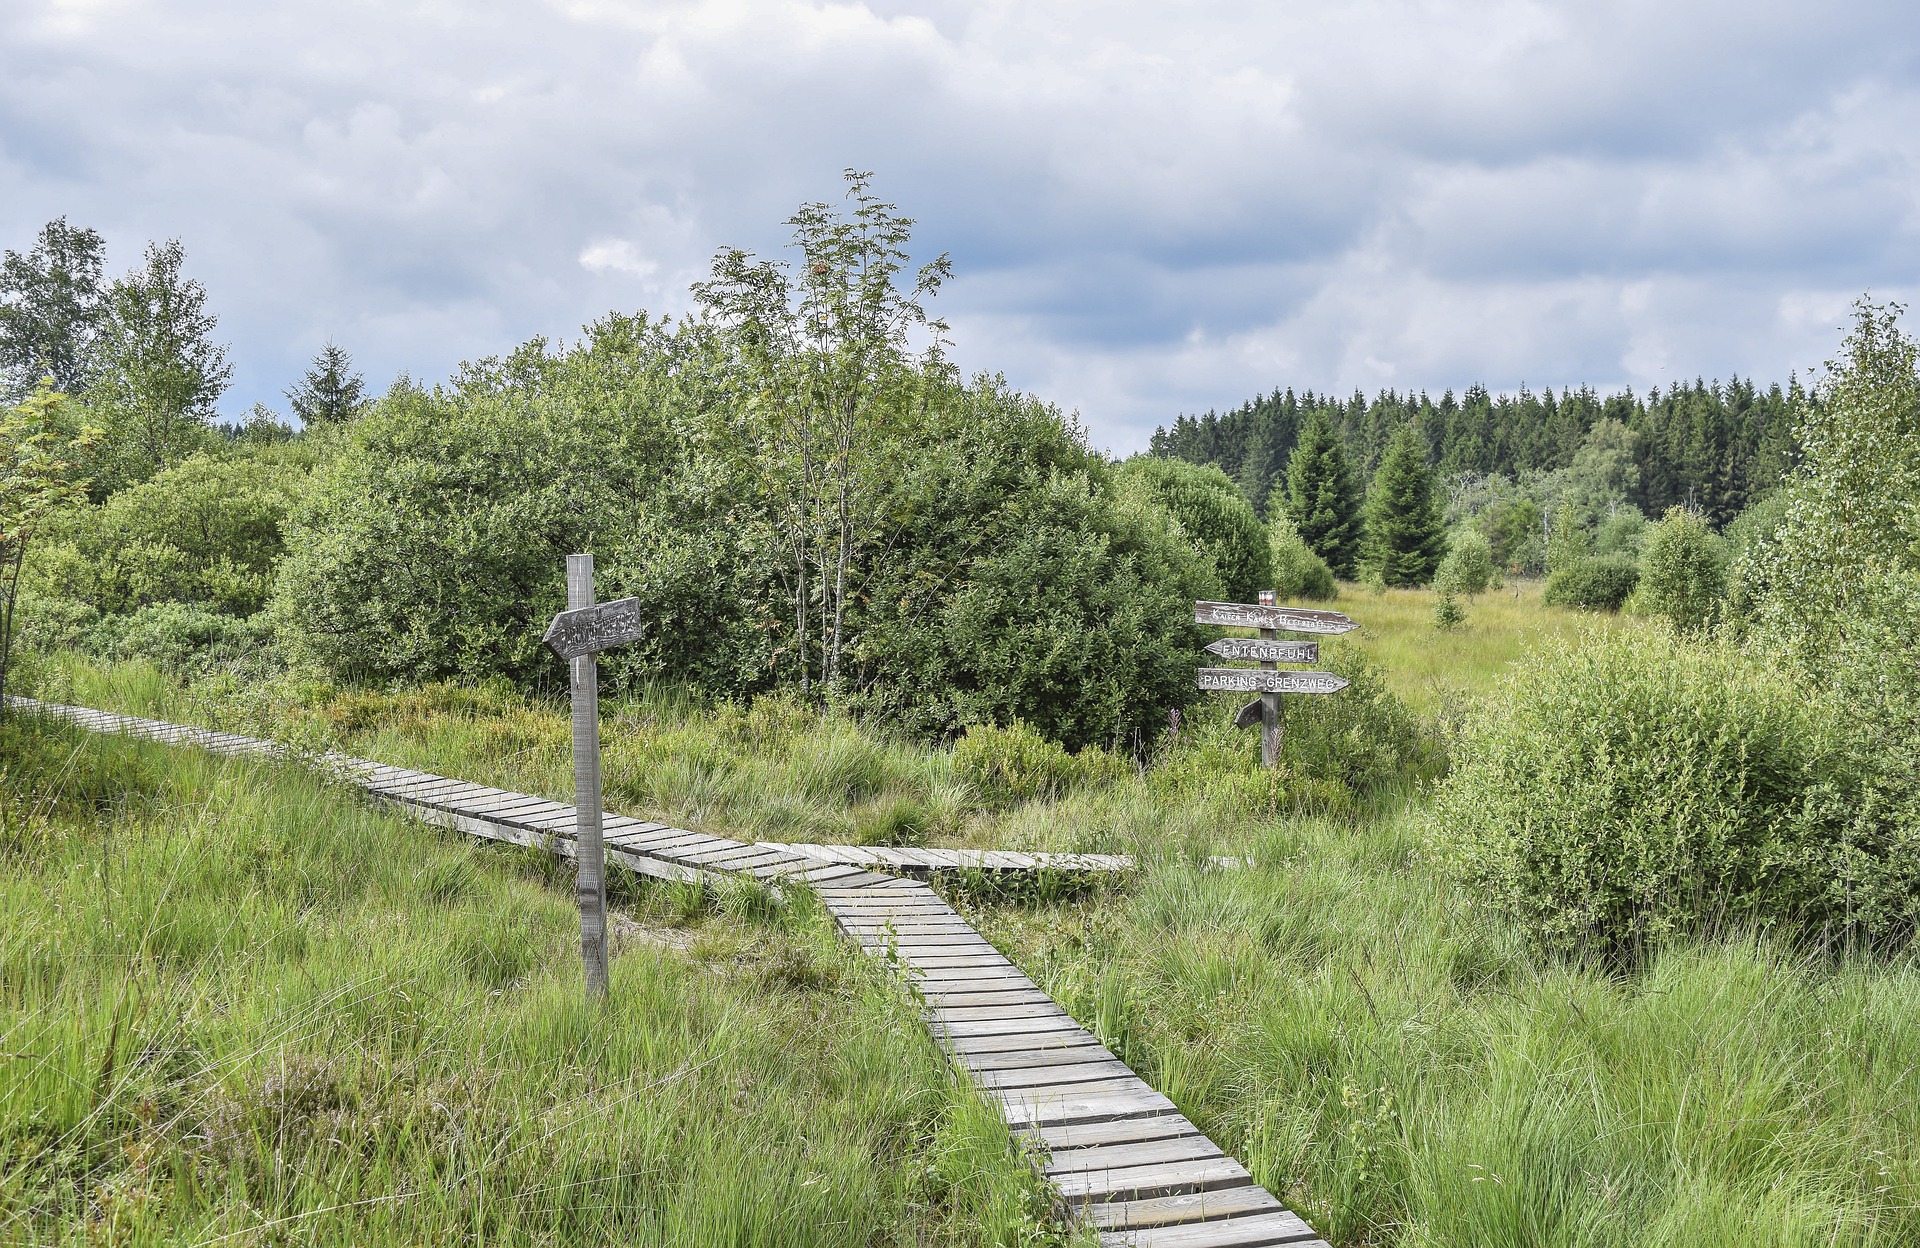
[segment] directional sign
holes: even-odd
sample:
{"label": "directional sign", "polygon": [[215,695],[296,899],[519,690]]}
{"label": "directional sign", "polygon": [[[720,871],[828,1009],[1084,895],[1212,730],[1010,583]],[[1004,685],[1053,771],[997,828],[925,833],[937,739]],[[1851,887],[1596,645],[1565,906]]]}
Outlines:
{"label": "directional sign", "polygon": [[565,611],[556,615],[541,639],[558,657],[569,660],[631,642],[641,637],[644,626],[639,598],[632,597],[612,602]]}
{"label": "directional sign", "polygon": [[1195,603],[1196,623],[1322,634],[1342,634],[1358,627],[1349,617],[1337,612],[1312,609],[1201,601]]}
{"label": "directional sign", "polygon": [[1244,706],[1237,712],[1233,722],[1236,728],[1245,729],[1260,725],[1263,719],[1264,698],[1257,698]]}
{"label": "directional sign", "polygon": [[1329,673],[1246,669],[1202,668],[1198,674],[1198,687],[1203,690],[1222,691],[1322,694],[1336,692],[1348,686],[1348,680]]}
{"label": "directional sign", "polygon": [[1318,643],[1242,638],[1226,638],[1212,642],[1204,648],[1209,652],[1225,660],[1293,663],[1313,663],[1319,660]]}

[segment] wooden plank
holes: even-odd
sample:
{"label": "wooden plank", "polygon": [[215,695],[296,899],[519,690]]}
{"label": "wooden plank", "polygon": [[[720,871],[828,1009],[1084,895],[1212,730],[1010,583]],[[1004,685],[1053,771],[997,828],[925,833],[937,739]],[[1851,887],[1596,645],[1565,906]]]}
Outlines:
{"label": "wooden plank", "polygon": [[1344,614],[1327,610],[1204,601],[1195,604],[1195,623],[1232,627],[1242,627],[1326,635],[1343,634],[1359,626]]}
{"label": "wooden plank", "polygon": [[937,1037],[969,1066],[997,1054],[1022,1054],[1021,1060],[1034,1060],[1023,1051],[1039,1051],[1057,1049],[1099,1047],[1097,1039],[1085,1031],[1068,1031]]}
{"label": "wooden plank", "polygon": [[1177,1112],[1171,1101],[1142,1083],[1137,1086],[1101,1092],[1045,1092],[1029,1090],[991,1094],[1002,1104],[1005,1121],[1016,1129],[1028,1126],[1061,1125],[1135,1117],[1148,1117]]}
{"label": "wooden plank", "polygon": [[1128,1170],[1164,1163],[1219,1158],[1225,1155],[1205,1134],[1195,1133],[1150,1141],[1136,1141],[1060,1151],[1054,1154],[1043,1167],[1046,1173],[1080,1173],[1105,1170]]}
{"label": "wooden plank", "polygon": [[1048,1179],[1069,1202],[1133,1200],[1248,1186],[1254,1182],[1248,1170],[1224,1155],[1208,1158],[1154,1163],[1136,1167],[1081,1171],[1048,1170]]}
{"label": "wooden plank", "polygon": [[1319,661],[1319,643],[1312,641],[1300,641],[1265,638],[1230,637],[1216,640],[1204,647],[1207,652],[1227,661],[1244,662],[1315,663]]}
{"label": "wooden plank", "polygon": [[1157,1228],[1103,1232],[1100,1236],[1101,1248],[1273,1248],[1282,1244],[1301,1248],[1326,1248],[1325,1241],[1313,1238],[1310,1228],[1303,1237],[1298,1228],[1305,1225],[1296,1215],[1286,1211]]}
{"label": "wooden plank", "polygon": [[[1079,1209],[1080,1218],[1103,1230],[1135,1229],[1202,1222],[1255,1214],[1281,1214],[1290,1212],[1270,1193],[1255,1184],[1240,1187],[1131,1201],[1090,1203]],[[1307,1226],[1302,1237],[1312,1239],[1313,1231]]]}
{"label": "wooden plank", "polygon": [[1089,1083],[1120,1077],[1134,1077],[1131,1069],[1116,1059],[1101,1061],[1035,1065],[1006,1070],[973,1072],[979,1085],[990,1090],[1012,1089]]}
{"label": "wooden plank", "polygon": [[1005,987],[978,991],[955,990],[922,990],[921,995],[929,1004],[941,1007],[956,1006],[1050,1002],[1051,998],[1038,988]]}
{"label": "wooden plank", "polygon": [[934,1006],[928,1010],[928,1016],[944,1027],[962,1023],[1017,1020],[1059,1022],[1073,1022],[1072,1017],[1050,1000],[1044,1003],[998,1003],[964,1006]]}
{"label": "wooden plank", "polygon": [[1331,694],[1346,688],[1349,683],[1345,678],[1330,673],[1251,669],[1203,668],[1198,671],[1198,686],[1201,690],[1298,694]]}
{"label": "wooden plank", "polygon": [[1069,1150],[1200,1135],[1197,1127],[1181,1115],[1166,1115],[1156,1117],[1121,1120],[1092,1124],[1057,1125],[1030,1129],[1024,1136],[1056,1157]]}
{"label": "wooden plank", "polygon": [[999,1050],[954,1050],[949,1054],[952,1060],[971,1073],[1035,1069],[1046,1066],[1067,1066],[1105,1060],[1118,1060],[1093,1037],[1083,1033],[1053,1033],[1051,1037],[1065,1042],[1057,1045],[1045,1046],[1035,1043]]}

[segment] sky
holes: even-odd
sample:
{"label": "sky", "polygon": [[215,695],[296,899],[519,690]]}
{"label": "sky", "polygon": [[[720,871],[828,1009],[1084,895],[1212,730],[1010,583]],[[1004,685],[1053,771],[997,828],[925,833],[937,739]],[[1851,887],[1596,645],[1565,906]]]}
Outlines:
{"label": "sky", "polygon": [[933,307],[951,323],[955,359],[1080,414],[1095,445],[1126,454],[1179,413],[1231,407],[1278,386],[1338,391],[1654,386],[1701,377],[1806,375],[1834,353],[1854,298],[1911,300],[1920,289],[1920,13],[1905,2],[1390,0],[1104,3],[494,0],[6,0],[0,12],[0,246],[22,251],[55,215],[104,233],[112,272],[132,268],[147,240],[179,237],[236,366],[225,413],[273,405],[328,339],[346,348],[377,390],[403,372],[427,382],[537,335],[564,340],[610,309],[681,314],[719,246],[780,255],[798,204],[839,198],[843,168],[873,170],[875,191],[915,219],[915,259],[950,253],[957,276]]}

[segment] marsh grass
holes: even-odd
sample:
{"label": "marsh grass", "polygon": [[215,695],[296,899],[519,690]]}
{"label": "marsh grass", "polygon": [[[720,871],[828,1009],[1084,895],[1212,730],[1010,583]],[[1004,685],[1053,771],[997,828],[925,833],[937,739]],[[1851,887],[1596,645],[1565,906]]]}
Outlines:
{"label": "marsh grass", "polygon": [[[1073,1013],[1336,1244],[1519,1248],[1647,1248],[1911,1245],[1920,1241],[1920,972],[1910,952],[1802,952],[1751,934],[1680,940],[1630,971],[1547,954],[1425,856],[1424,806],[1417,782],[1363,801],[1317,777],[1256,767],[1251,735],[1229,727],[1230,699],[1201,707],[1152,768],[1008,805],[988,801],[953,775],[951,753],[892,740],[788,705],[705,711],[661,697],[619,706],[610,734],[631,763],[620,793],[711,819],[707,829],[842,836],[880,802],[920,803],[939,817],[929,842],[1136,853],[1142,868],[1130,881],[1065,897],[1045,889],[998,891],[983,879],[943,882],[961,909]],[[306,731],[372,756],[564,796],[565,727],[557,709],[461,690],[299,698],[281,689],[258,696],[276,736]],[[1334,645],[1365,652],[1406,699],[1438,718],[1535,644],[1572,644],[1588,617],[1539,605],[1537,584],[1470,601],[1463,630],[1437,634],[1424,592],[1350,593],[1337,604],[1366,627]],[[115,707],[146,696],[149,712],[209,721],[221,708],[144,673],[66,665],[79,701]],[[661,917],[715,911],[715,898],[656,890]],[[349,697],[366,698],[352,727],[329,721]],[[1247,870],[1210,869],[1213,853],[1248,859]]]}
{"label": "marsh grass", "polygon": [[1920,970],[1911,959],[1809,956],[1752,936],[1675,947],[1632,977],[1538,955],[1420,861],[1418,831],[1404,819],[1293,821],[1250,846],[1260,865],[1238,872],[1164,863],[1131,892],[1102,894],[1073,909],[1002,905],[977,908],[972,916],[1064,1005],[1335,1243],[1560,1248],[1726,1245],[1890,1245],[1920,1243]]}
{"label": "marsh grass", "polygon": [[754,889],[626,886],[615,927],[626,932],[606,1009],[586,1006],[579,982],[576,915],[543,858],[481,848],[368,808],[349,793],[296,769],[16,723],[9,727],[8,835],[0,871],[0,1243],[988,1244],[1049,1241],[1043,1192],[992,1113],[954,1079],[895,984],[836,940],[817,907]]}

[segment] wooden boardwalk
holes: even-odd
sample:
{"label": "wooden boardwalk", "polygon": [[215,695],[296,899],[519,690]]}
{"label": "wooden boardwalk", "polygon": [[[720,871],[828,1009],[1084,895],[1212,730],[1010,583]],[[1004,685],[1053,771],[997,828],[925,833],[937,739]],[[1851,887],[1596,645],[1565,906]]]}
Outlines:
{"label": "wooden boardwalk", "polygon": [[[1072,1018],[922,881],[898,878],[890,861],[848,862],[784,845],[741,842],[611,814],[604,821],[607,861],[644,874],[678,880],[744,875],[777,886],[804,885],[818,895],[842,932],[868,954],[886,959],[919,995],[930,1034],[993,1102],[1017,1137],[1033,1145],[1047,1178],[1074,1216],[1097,1226],[1102,1248],[1258,1248],[1269,1245],[1327,1248],[1314,1232]],[[549,800],[338,754],[320,759],[377,798],[435,824],[473,835],[572,855],[573,809]],[[188,745],[228,755],[271,755],[285,752],[270,741],[91,710],[14,699],[15,704],[99,732]],[[990,870],[1045,869],[999,860]]]}

